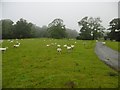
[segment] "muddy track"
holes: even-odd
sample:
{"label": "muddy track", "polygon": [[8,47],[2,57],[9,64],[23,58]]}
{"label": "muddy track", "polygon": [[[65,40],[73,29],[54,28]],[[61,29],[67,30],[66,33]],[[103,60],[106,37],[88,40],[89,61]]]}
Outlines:
{"label": "muddy track", "polygon": [[96,43],[95,52],[99,58],[101,60],[106,64],[110,66],[112,68],[118,71],[120,71],[120,53],[114,50],[113,50],[105,45],[104,45],[100,42],[98,42]]}

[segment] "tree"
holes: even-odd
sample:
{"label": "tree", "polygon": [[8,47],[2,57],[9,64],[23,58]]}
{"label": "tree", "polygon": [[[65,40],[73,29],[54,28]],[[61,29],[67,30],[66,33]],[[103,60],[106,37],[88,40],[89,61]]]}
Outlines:
{"label": "tree", "polygon": [[14,33],[16,38],[28,38],[32,37],[33,33],[31,29],[31,28],[33,24],[31,23],[29,23],[25,20],[21,18],[18,22],[17,20],[17,24],[16,22],[15,27]]}
{"label": "tree", "polygon": [[49,37],[58,39],[63,38],[65,38],[67,36],[66,31],[65,25],[63,24],[63,20],[61,19],[55,19],[48,25],[48,29]]}
{"label": "tree", "polygon": [[3,19],[5,20],[1,20],[2,24],[2,38],[4,39],[13,38],[13,31],[14,27],[13,23],[14,23],[12,20],[8,19]]}
{"label": "tree", "polygon": [[110,30],[110,34],[109,32],[108,36],[111,40],[115,40],[120,41],[120,18],[116,18],[112,20],[111,20],[109,24],[110,27],[107,29]]}
{"label": "tree", "polygon": [[78,24],[80,27],[80,33],[78,37],[76,38],[79,39],[90,40],[94,40],[99,38],[102,37],[104,32],[102,31],[105,29],[101,24],[102,21],[101,21],[99,17],[97,18],[89,17],[91,18],[85,17],[83,19],[78,22]]}

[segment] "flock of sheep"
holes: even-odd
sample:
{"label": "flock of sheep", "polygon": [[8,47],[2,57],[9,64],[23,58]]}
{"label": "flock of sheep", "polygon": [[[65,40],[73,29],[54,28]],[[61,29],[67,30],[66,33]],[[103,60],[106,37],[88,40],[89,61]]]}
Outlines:
{"label": "flock of sheep", "polygon": [[[57,46],[57,50],[56,48],[57,52],[62,52],[62,47],[66,48],[68,51],[68,52],[74,49],[75,47],[76,42],[77,43],[75,40],[74,44],[68,44],[70,45],[64,44],[63,46],[59,44],[55,43],[48,44],[45,46],[50,47],[52,45],[53,45]],[[20,47],[21,43],[17,41],[19,40],[17,39],[15,40],[7,40],[8,42],[13,43],[14,42],[16,44],[13,44],[13,47],[16,48]],[[5,48],[0,48],[0,51],[5,51],[9,48],[7,47],[3,47]],[[0,44],[2,45],[3,40],[0,40]],[[102,45],[105,45],[106,43],[107,42],[102,42]],[[85,41],[83,44],[84,45],[86,45]],[[98,42],[98,40],[95,41]],[[21,40],[23,40],[22,38]],[[45,40],[44,39],[44,41],[45,41]]]}
{"label": "flock of sheep", "polygon": [[[14,40],[6,40],[11,43],[15,42],[15,44],[13,46],[14,48],[18,48],[19,47],[21,43],[17,41],[19,40],[17,38],[16,41]],[[4,51],[3,52],[7,50],[9,48],[7,47],[2,47],[4,48],[0,48],[0,51]],[[1,45],[3,42],[3,40],[1,40],[0,43]]]}
{"label": "flock of sheep", "polygon": [[[62,47],[62,45],[55,43],[50,43],[52,44],[48,44],[45,46],[50,47],[52,45],[53,45],[57,46],[57,50],[56,48],[57,52],[62,52]],[[75,46],[74,44],[69,45],[65,44],[64,46],[63,44],[63,47],[67,49],[68,51],[72,50]],[[76,43],[76,42],[75,41],[75,43]]]}

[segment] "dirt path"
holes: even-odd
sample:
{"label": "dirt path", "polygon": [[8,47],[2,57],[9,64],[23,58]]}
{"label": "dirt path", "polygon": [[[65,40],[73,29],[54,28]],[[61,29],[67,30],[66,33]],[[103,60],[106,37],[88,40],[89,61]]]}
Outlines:
{"label": "dirt path", "polygon": [[114,50],[113,50],[105,45],[104,46],[101,42],[97,42],[96,44],[95,51],[96,55],[97,54],[101,61],[102,60],[103,61],[112,68],[118,71],[120,71],[120,58],[119,60],[120,56],[120,53]]}

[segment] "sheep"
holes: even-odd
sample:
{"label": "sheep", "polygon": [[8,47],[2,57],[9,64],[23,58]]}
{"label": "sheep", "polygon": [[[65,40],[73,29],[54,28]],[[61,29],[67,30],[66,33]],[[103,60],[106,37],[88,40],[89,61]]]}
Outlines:
{"label": "sheep", "polygon": [[67,47],[66,43],[63,47],[67,48],[65,47]]}
{"label": "sheep", "polygon": [[57,45],[57,47],[61,47],[61,45]]}
{"label": "sheep", "polygon": [[18,48],[20,45],[14,45],[14,47]]}
{"label": "sheep", "polygon": [[71,45],[72,50],[74,47],[74,45]]}
{"label": "sheep", "polygon": [[4,52],[9,48],[7,47],[5,48],[0,48],[0,51]]}
{"label": "sheep", "polygon": [[20,43],[17,44],[20,45]]}
{"label": "sheep", "polygon": [[67,50],[70,51],[72,48],[69,46],[67,46]]}
{"label": "sheep", "polygon": [[57,51],[60,52],[63,50],[61,48],[57,48]]}
{"label": "sheep", "polygon": [[51,45],[46,45],[48,47]]}
{"label": "sheep", "polygon": [[6,48],[0,48],[0,51],[6,51],[8,47]]}
{"label": "sheep", "polygon": [[13,40],[11,40],[10,43],[13,43]]}
{"label": "sheep", "polygon": [[103,45],[107,44],[105,43],[107,42],[102,42]]}
{"label": "sheep", "polygon": [[75,43],[77,43],[76,41]]}
{"label": "sheep", "polygon": [[9,42],[11,40],[6,40]]}

